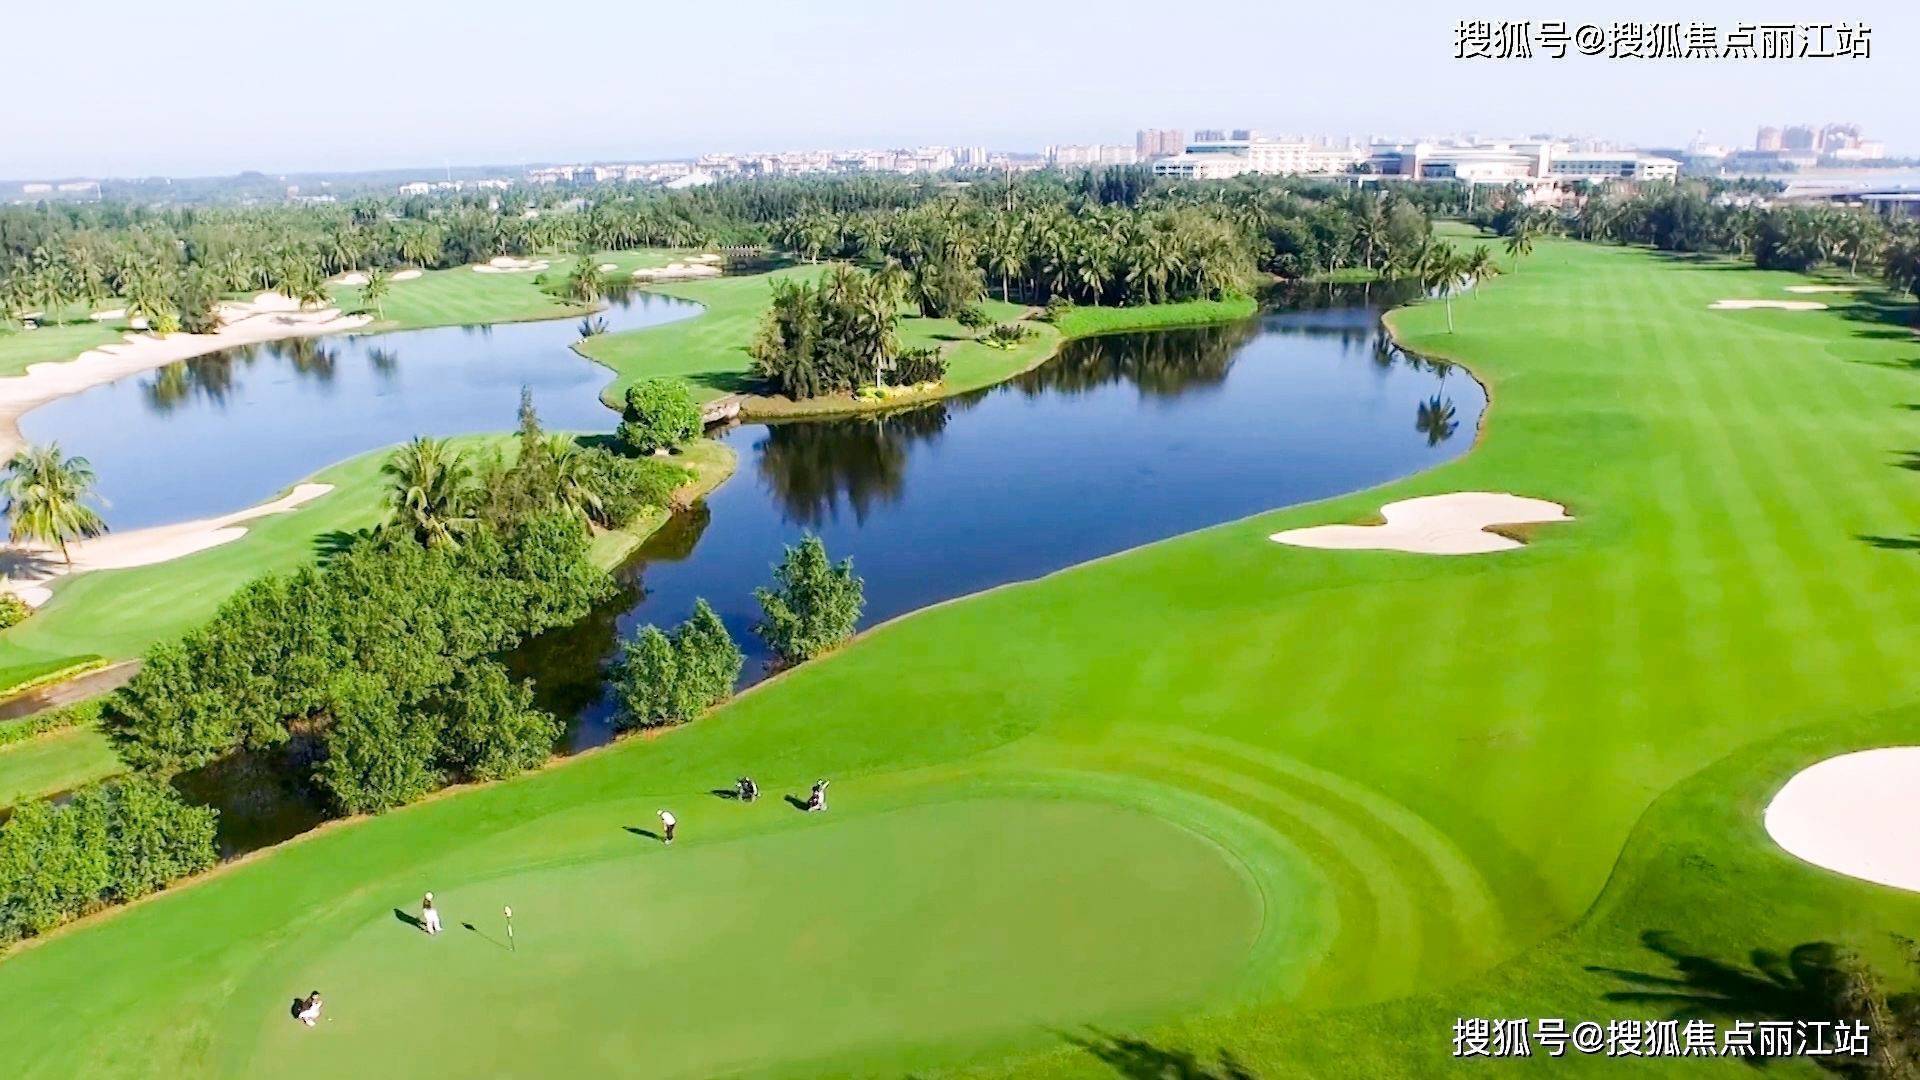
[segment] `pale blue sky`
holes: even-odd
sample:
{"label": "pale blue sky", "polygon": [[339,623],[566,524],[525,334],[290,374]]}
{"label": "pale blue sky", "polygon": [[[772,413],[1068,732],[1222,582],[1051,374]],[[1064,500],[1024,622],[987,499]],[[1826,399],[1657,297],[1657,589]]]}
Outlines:
{"label": "pale blue sky", "polygon": [[[1377,0],[1369,4],[1228,0],[1198,3],[1025,0],[728,0],[714,1],[340,0],[300,5],[259,0],[96,0],[78,5],[33,4],[0,20],[0,177],[224,173],[680,156],[705,151],[942,143],[1025,149],[1053,142],[1129,141],[1138,126],[1254,126],[1268,131],[1370,134],[1570,132],[1649,142],[1682,142],[1696,130],[1744,145],[1760,122],[1856,120],[1896,151],[1920,155],[1920,118],[1914,113],[1920,4],[1882,0],[1791,7],[1705,0],[1687,6],[1526,0]],[[1639,62],[1573,58],[1502,64],[1453,60],[1453,25],[1463,17],[1545,20],[1864,21],[1874,28],[1872,61]]]}

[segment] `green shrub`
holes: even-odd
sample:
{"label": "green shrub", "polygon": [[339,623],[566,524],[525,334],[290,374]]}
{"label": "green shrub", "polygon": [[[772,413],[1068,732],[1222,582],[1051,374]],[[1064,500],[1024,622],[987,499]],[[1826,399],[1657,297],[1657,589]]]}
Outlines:
{"label": "green shrub", "polygon": [[22,718],[0,723],[0,747],[34,738],[40,735],[81,725],[94,723],[99,719],[105,698],[94,698],[88,700],[42,710]]}
{"label": "green shrub", "polygon": [[784,664],[800,663],[838,645],[851,636],[864,604],[864,584],[853,572],[851,559],[832,565],[818,536],[808,535],[799,545],[786,548],[782,563],[775,568],[777,589],[760,588],[755,591],[765,616],[755,629]]}
{"label": "green shrub", "polygon": [[580,450],[586,483],[593,488],[601,501],[595,524],[616,529],[629,524],[646,513],[671,507],[675,491],[691,479],[691,472],[677,465],[653,458],[633,458],[595,447]]}
{"label": "green shrub", "polygon": [[623,419],[616,433],[620,443],[631,452],[644,455],[660,449],[677,447],[698,438],[702,431],[701,412],[684,385],[675,380],[653,379],[635,385],[626,392]]}
{"label": "green shrub", "polygon": [[980,304],[973,304],[962,309],[955,315],[955,319],[962,327],[972,330],[978,330],[992,324],[993,319]]}
{"label": "green shrub", "polygon": [[1061,317],[1073,311],[1076,305],[1067,297],[1056,295],[1049,299],[1045,306],[1042,318],[1049,322],[1058,322]]}
{"label": "green shrub", "polygon": [[938,383],[945,379],[948,368],[948,359],[938,348],[929,347],[906,351],[894,362],[893,381],[898,385],[912,386],[927,383]]}
{"label": "green shrub", "polygon": [[294,729],[312,733],[323,755],[315,776],[343,811],[377,810],[416,798],[450,776],[493,777],[539,760],[551,725],[490,671],[488,657],[541,630],[575,621],[612,591],[611,579],[589,561],[586,526],[570,514],[552,513],[531,517],[504,531],[476,527],[458,549],[426,548],[407,540],[369,539],[317,568],[256,580],[227,601],[209,624],[150,652],[139,674],[111,700],[104,718],[124,758],[137,768],[165,771],[193,767],[238,749],[263,750],[285,743]]}
{"label": "green shrub", "polygon": [[215,863],[216,810],[186,804],[170,787],[147,778],[125,777],[84,788],[63,805],[41,800],[20,805],[0,831],[0,944],[39,934],[96,909],[143,897],[180,878],[207,869]]}
{"label": "green shrub", "polygon": [[25,620],[32,612],[32,608],[18,596],[11,592],[0,592],[0,629],[9,628]]}
{"label": "green shrub", "polygon": [[1012,349],[1035,333],[1031,327],[1018,324],[1007,323],[997,325],[978,338],[981,342],[991,347],[1002,349]]}
{"label": "green shrub", "polygon": [[684,723],[731,696],[745,659],[716,613],[703,599],[697,601],[693,616],[670,635],[651,625],[644,627],[625,647],[614,673],[614,686],[620,707],[615,723],[618,728],[653,727]]}

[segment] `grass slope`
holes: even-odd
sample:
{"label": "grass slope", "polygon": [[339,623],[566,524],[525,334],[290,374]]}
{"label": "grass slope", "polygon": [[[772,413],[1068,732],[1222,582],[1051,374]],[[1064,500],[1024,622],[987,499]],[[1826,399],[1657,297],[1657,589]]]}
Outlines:
{"label": "grass slope", "polygon": [[[382,306],[382,317],[369,327],[369,331],[402,330],[441,326],[540,320],[582,314],[595,307],[559,299],[543,286],[562,281],[575,263],[574,255],[537,256],[550,262],[550,270],[540,273],[479,273],[465,266],[427,272],[417,279],[392,282]],[[643,249],[601,253],[595,256],[600,264],[613,264],[617,269],[606,272],[609,278],[623,277],[638,268],[663,266],[682,255],[667,250]],[[333,304],[348,312],[366,309],[360,286],[332,286]]]}
{"label": "grass slope", "polygon": [[54,732],[0,748],[0,808],[26,800],[58,793],[125,770],[124,766],[104,734],[91,723]]}
{"label": "grass slope", "polygon": [[[1392,317],[1411,347],[1471,361],[1495,396],[1482,447],[1458,462],[1386,488],[1230,524],[901,619],[662,740],[632,740],[531,776],[333,828],[0,961],[0,1037],[30,1076],[164,1071],[228,1074],[378,1061],[386,1071],[487,1071],[495,1053],[557,1071],[705,1074],[735,1068],[801,1075],[970,1063],[975,1074],[1098,1073],[1096,1059],[1067,1041],[1083,1022],[1142,1034],[1153,1052],[1226,1048],[1267,1075],[1428,1076],[1445,1069],[1453,1016],[1666,1016],[1672,1003],[1609,998],[1635,984],[1605,968],[1672,976],[1676,961],[1641,944],[1745,966],[1749,952],[1912,925],[1920,901],[1797,865],[1766,842],[1757,809],[1797,766],[1841,749],[1911,739],[1920,695],[1920,563],[1911,550],[1920,492],[1899,461],[1917,392],[1905,309],[1860,296],[1827,313],[1708,312],[1714,298],[1776,295],[1792,277],[1552,241],[1516,273],[1456,302],[1457,335],[1434,304]],[[1462,559],[1282,548],[1265,539],[1276,528],[1365,518],[1387,499],[1477,487],[1564,500],[1578,517],[1517,552]],[[773,796],[834,776],[834,810],[824,818],[707,795],[745,770]],[[427,954],[393,913],[428,888],[462,898],[454,929]],[[518,964],[457,921],[511,902],[525,927]],[[1731,983],[1694,963],[1680,985],[1734,990],[1735,1008],[1781,1007],[1765,976]],[[335,1026],[292,1031],[286,1002],[315,985],[334,991]],[[684,838],[669,853],[635,839],[661,805],[680,812]],[[900,818],[914,809],[986,798],[1051,801],[1061,814],[1003,805]],[[902,942],[889,890],[936,929]],[[1095,806],[1134,816],[1121,859]],[[715,971],[790,990],[709,992]],[[1178,915],[1138,892],[1181,881]],[[942,936],[976,924],[1004,926],[1005,939]],[[1167,958],[1164,938],[1194,942],[1196,960]],[[542,1003],[523,1022],[492,996]],[[1232,965],[1218,961],[1223,925],[1240,939]],[[1091,973],[1053,997],[1062,965]],[[1089,869],[1065,854],[1085,850],[1111,862]]]}

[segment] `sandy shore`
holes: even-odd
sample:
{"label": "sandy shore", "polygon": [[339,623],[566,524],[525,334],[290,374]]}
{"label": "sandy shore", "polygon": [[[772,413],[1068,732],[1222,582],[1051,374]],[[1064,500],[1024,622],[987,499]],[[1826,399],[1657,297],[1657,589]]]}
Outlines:
{"label": "sandy shore", "polygon": [[506,256],[498,256],[483,264],[474,265],[472,269],[479,273],[520,273],[545,271],[550,267],[546,260],[528,259]]}
{"label": "sandy shore", "polygon": [[692,263],[674,262],[659,268],[643,268],[635,270],[632,275],[636,280],[647,281],[660,281],[715,277],[722,276],[723,271],[715,261],[700,261]]}
{"label": "sandy shore", "polygon": [[1287,530],[1271,535],[1270,540],[1291,546],[1346,550],[1389,550],[1420,554],[1449,555],[1478,554],[1509,550],[1523,546],[1519,541],[1484,530],[1492,526],[1559,522],[1572,520],[1559,503],[1502,493],[1462,492],[1408,499],[1387,504],[1381,510],[1385,525],[1328,525]]}
{"label": "sandy shore", "polygon": [[1800,311],[1825,310],[1829,306],[1823,303],[1811,301],[1787,301],[1756,299],[1721,299],[1709,305],[1709,310],[1733,310],[1768,309]]}
{"label": "sandy shore", "polygon": [[0,586],[17,595],[31,606],[39,607],[51,597],[51,580],[64,574],[140,567],[170,561],[238,539],[247,532],[240,524],[266,515],[290,511],[332,490],[333,484],[302,483],[278,500],[221,516],[106,535],[69,544],[72,567],[63,562],[57,549],[40,545],[23,545],[7,548],[0,556],[0,570],[6,575]]}
{"label": "sandy shore", "polygon": [[1785,851],[1809,863],[1854,878],[1920,892],[1920,845],[1913,841],[1920,824],[1920,747],[1896,747],[1851,753],[1820,762],[1793,776],[1770,801],[1763,818],[1768,835]]}
{"label": "sandy shore", "polygon": [[224,302],[217,306],[224,325],[213,334],[127,334],[123,343],[88,350],[72,361],[31,364],[24,375],[0,378],[0,455],[10,455],[24,443],[17,426],[18,417],[50,401],[130,375],[189,358],[234,347],[290,338],[322,335],[357,328],[371,321],[367,316],[345,316],[335,307],[304,312],[294,300],[272,293],[262,293],[250,302]]}

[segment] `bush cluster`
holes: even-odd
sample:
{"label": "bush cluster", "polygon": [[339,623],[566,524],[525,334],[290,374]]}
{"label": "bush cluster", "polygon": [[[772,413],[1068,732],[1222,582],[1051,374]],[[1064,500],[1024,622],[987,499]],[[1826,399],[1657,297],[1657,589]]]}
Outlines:
{"label": "bush cluster", "polygon": [[693,441],[702,434],[702,419],[700,409],[685,386],[674,380],[652,378],[630,387],[625,394],[623,417],[616,435],[624,448],[635,454],[648,455],[660,449],[672,449]]}
{"label": "bush cluster", "polygon": [[104,717],[124,757],[137,768],[164,772],[198,766],[237,749],[270,750],[297,736],[317,743],[315,778],[342,812],[376,811],[414,799],[446,781],[502,776],[545,760],[559,731],[556,720],[533,709],[526,687],[515,687],[489,656],[538,631],[575,621],[613,590],[610,577],[589,562],[587,527],[574,515],[546,512],[501,529],[477,526],[458,547],[426,547],[394,535],[364,540],[323,566],[256,580],[224,603],[210,624],[151,650],[139,674],[110,701]]}
{"label": "bush cluster", "polygon": [[693,616],[669,634],[650,624],[626,644],[615,669],[613,683],[620,708],[615,720],[618,728],[653,727],[684,723],[731,696],[742,669],[744,656],[713,609],[702,599],[697,601]]}
{"label": "bush cluster", "polygon": [[100,908],[141,898],[180,878],[207,869],[216,861],[215,833],[217,811],[185,803],[168,785],[138,776],[106,781],[81,790],[67,802],[36,801],[20,805],[0,831],[0,945],[35,935]]}

